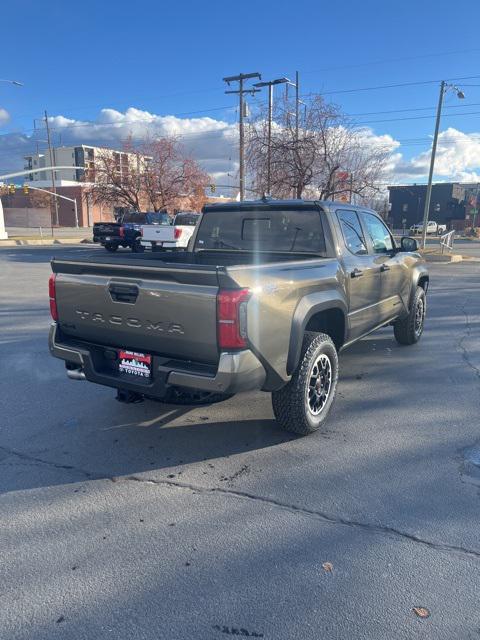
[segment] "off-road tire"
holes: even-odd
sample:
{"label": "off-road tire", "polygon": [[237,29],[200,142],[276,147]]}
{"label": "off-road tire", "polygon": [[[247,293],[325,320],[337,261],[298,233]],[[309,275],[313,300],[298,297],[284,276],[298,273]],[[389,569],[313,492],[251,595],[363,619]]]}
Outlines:
{"label": "off-road tire", "polygon": [[[298,366],[287,385],[272,393],[272,404],[275,417],[281,429],[290,432],[302,435],[307,435],[316,431],[325,422],[335,398],[336,389],[338,378],[338,358],[336,349],[332,340],[327,334],[305,333],[300,360]],[[326,356],[330,366],[330,382],[328,394],[324,405],[317,415],[313,415],[309,402],[309,388],[312,378],[312,372],[315,364],[322,355]]]}
{"label": "off-road tire", "polygon": [[[409,313],[404,319],[396,321],[393,325],[395,338],[400,345],[411,345],[418,342],[423,332],[426,310],[426,295],[423,287],[417,286],[415,292]],[[419,314],[421,314],[421,322],[419,325]]]}
{"label": "off-road tire", "polygon": [[107,243],[104,245],[106,250],[109,252],[113,252],[117,251],[118,247],[118,245],[117,244]]}

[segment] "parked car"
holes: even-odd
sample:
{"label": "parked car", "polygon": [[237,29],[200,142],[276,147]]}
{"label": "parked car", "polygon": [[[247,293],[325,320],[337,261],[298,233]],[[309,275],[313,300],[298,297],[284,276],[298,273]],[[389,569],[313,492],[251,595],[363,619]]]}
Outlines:
{"label": "parked car", "polygon": [[141,226],[147,224],[157,227],[160,225],[170,225],[171,220],[167,213],[151,212],[131,212],[123,215],[115,222],[99,222],[94,224],[93,229],[93,241],[103,245],[108,252],[116,252],[119,246],[131,248],[133,252],[142,252],[144,248],[141,243]]}
{"label": "parked car", "polygon": [[[435,221],[428,221],[426,233],[429,234],[441,235],[447,232],[447,226],[444,224],[440,224]],[[410,227],[410,232],[413,234],[421,234],[423,231],[423,222],[415,224]]]}
{"label": "parked car", "polygon": [[414,238],[403,237],[398,245],[380,217],[373,211],[339,203],[295,200],[284,201],[265,198],[259,201],[206,206],[187,251],[122,257],[97,256],[53,259],[50,281],[50,304],[53,320],[49,341],[51,354],[65,361],[68,376],[116,388],[118,400],[131,402],[145,397],[168,400],[180,393],[204,394],[207,399],[252,390],[271,392],[274,413],[281,428],[300,434],[313,433],[325,420],[335,398],[339,368],[337,353],[376,329],[391,323],[396,340],[403,345],[415,344],[423,334],[429,273]]}
{"label": "parked car", "polygon": [[182,250],[186,249],[193,234],[200,215],[192,212],[180,212],[174,217],[173,226],[143,225],[141,229],[141,243],[144,248],[150,248],[154,251],[161,250]]}

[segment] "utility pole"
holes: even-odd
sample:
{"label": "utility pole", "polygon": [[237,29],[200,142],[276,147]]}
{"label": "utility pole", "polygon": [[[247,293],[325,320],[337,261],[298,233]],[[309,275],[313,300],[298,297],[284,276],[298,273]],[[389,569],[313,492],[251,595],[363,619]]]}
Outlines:
{"label": "utility pole", "polygon": [[244,201],[245,189],[244,151],[244,117],[245,113],[244,92],[253,95],[261,89],[249,88],[244,89],[244,81],[253,78],[261,79],[260,73],[256,72],[255,73],[243,74],[241,73],[236,76],[225,77],[223,80],[229,87],[231,82],[238,82],[239,86],[238,90],[225,91],[226,94],[238,94],[239,98],[239,142],[240,146],[239,153],[239,171],[240,193],[240,201]]}
{"label": "utility pole", "polygon": [[273,105],[273,86],[277,84],[285,84],[290,82],[288,78],[282,77],[283,78],[278,78],[271,81],[266,81],[255,83],[253,86],[259,88],[264,87],[268,87],[268,118],[267,161],[267,183],[266,194],[271,195],[271,157],[272,135]]}
{"label": "utility pole", "polygon": [[[47,111],[45,109],[45,121],[47,136],[47,140],[49,151],[49,156],[51,168],[52,167],[55,165],[51,143],[50,132],[48,117]],[[58,204],[56,196],[55,170],[52,168],[51,173],[52,189],[54,196],[55,220],[55,224],[58,225],[59,221]],[[53,223],[52,225],[52,237],[53,235]]]}
{"label": "utility pole", "polygon": [[295,134],[296,146],[298,149],[299,135],[299,106],[300,102],[299,93],[299,73],[300,72],[296,71],[296,75],[295,88],[296,89],[295,94],[296,98],[295,99],[296,104],[295,105],[295,119],[296,117],[295,123],[296,129]]}
{"label": "utility pole", "polygon": [[475,235],[475,226],[476,218],[478,211],[477,207],[478,207],[479,184],[480,183],[477,183],[476,188],[475,199],[473,215],[472,226],[472,234]]}
{"label": "utility pole", "polygon": [[431,156],[428,180],[425,202],[423,222],[421,246],[425,250],[426,242],[426,237],[432,189],[432,183],[436,153],[441,115],[444,95],[448,89],[452,89],[456,92],[459,99],[464,99],[464,93],[457,87],[442,80],[440,86],[440,91],[437,109],[435,128]]}
{"label": "utility pole", "polygon": [[[286,96],[287,108],[288,110],[288,84],[295,86],[295,142],[294,147],[296,155],[298,159],[299,137],[299,107],[301,102],[300,98],[299,87],[299,73],[300,72],[296,71],[295,76],[296,79],[294,83],[289,82],[286,87]],[[298,185],[293,188],[293,198],[295,199],[299,197],[298,189]],[[289,120],[290,112],[287,110],[287,128],[289,128]]]}
{"label": "utility pole", "polygon": [[268,93],[269,97],[268,106],[268,136],[267,159],[267,194],[270,195],[271,193],[271,145],[272,129],[273,107],[273,85],[271,82],[268,87]]}

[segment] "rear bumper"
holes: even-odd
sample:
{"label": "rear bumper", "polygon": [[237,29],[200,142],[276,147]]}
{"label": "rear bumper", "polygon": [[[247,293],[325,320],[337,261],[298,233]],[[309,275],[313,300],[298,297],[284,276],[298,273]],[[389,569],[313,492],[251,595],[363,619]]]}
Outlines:
{"label": "rear bumper", "polygon": [[101,354],[103,350],[113,352],[112,348],[104,348],[98,345],[80,344],[61,337],[57,324],[53,322],[49,336],[49,348],[52,355],[65,361],[69,377],[76,379],[84,379],[102,385],[129,390],[152,397],[163,398],[168,386],[176,386],[216,393],[234,394],[245,391],[262,389],[267,373],[256,356],[249,350],[221,353],[216,371],[201,364],[196,368],[190,363],[154,356],[152,367],[152,379],[138,379],[120,374],[111,366],[105,366],[109,361],[103,360]]}
{"label": "rear bumper", "polygon": [[122,238],[114,236],[110,237],[110,239],[106,241],[106,237],[100,236],[93,236],[93,241],[102,245],[105,245],[106,243],[113,244],[121,244],[122,240]]}
{"label": "rear bumper", "polygon": [[151,246],[155,246],[159,248],[166,249],[186,249],[187,245],[174,242],[162,241],[156,241],[144,240],[142,239],[140,244],[146,248],[150,248]]}

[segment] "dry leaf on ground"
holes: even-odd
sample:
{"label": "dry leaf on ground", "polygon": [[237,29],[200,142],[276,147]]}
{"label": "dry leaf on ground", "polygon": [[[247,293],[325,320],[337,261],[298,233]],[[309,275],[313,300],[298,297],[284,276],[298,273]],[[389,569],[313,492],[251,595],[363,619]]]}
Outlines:
{"label": "dry leaf on ground", "polygon": [[427,618],[431,615],[428,609],[424,607],[415,607],[414,606],[413,611],[418,617],[423,618]]}

